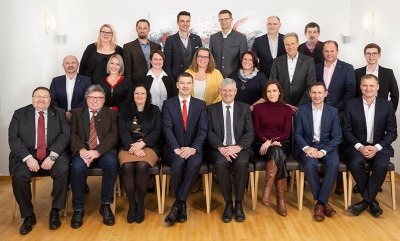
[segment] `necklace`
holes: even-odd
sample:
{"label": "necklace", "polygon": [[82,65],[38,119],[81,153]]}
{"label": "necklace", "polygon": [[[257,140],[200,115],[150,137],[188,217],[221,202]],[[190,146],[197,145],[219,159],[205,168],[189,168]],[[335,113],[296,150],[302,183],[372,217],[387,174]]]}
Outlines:
{"label": "necklace", "polygon": [[245,86],[247,83],[247,81],[245,81],[240,77],[239,76],[240,81],[241,79],[242,85],[240,88],[241,90],[245,90]]}

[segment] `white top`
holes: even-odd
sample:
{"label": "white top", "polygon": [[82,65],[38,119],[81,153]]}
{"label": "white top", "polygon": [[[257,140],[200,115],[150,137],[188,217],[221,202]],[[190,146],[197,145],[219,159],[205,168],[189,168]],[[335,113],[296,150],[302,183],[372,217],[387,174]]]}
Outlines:
{"label": "white top", "polygon": [[71,106],[72,99],[73,95],[74,88],[76,80],[76,74],[71,80],[66,74],[66,91],[67,95],[68,111],[70,111],[72,107]]}
{"label": "white top", "polygon": [[147,75],[151,75],[153,77],[153,81],[151,87],[150,86],[150,91],[152,99],[152,104],[153,104],[159,107],[161,111],[162,107],[163,101],[167,99],[167,91],[164,83],[162,79],[162,77],[167,76],[167,75],[163,70],[161,73],[159,77],[160,78],[156,78],[152,71],[152,69],[150,69],[147,74]]}
{"label": "white top", "polygon": [[206,79],[204,80],[194,80],[194,97],[199,99],[204,100],[204,96],[206,88]]}
{"label": "white top", "polygon": [[[227,146],[226,141],[226,132],[227,134],[226,127],[226,112],[227,108],[225,107],[227,106],[222,100],[222,106],[224,129],[224,136],[223,145]],[[231,106],[229,110],[230,112],[231,127],[232,141],[232,145],[234,145],[236,144],[233,127],[233,116],[234,106],[234,102],[233,102],[228,106]]]}
{"label": "white top", "polygon": [[314,135],[313,136],[313,140],[314,142],[318,142],[320,141],[321,127],[321,123],[323,108],[323,104],[320,109],[315,109],[313,103],[312,105],[313,125],[313,131]]}
{"label": "white top", "polygon": [[272,38],[267,34],[270,50],[272,57],[274,60],[277,56],[278,46],[278,40],[279,32],[274,39]]}
{"label": "white top", "polygon": [[292,83],[292,81],[295,70],[298,58],[298,52],[295,57],[296,58],[291,59],[289,55],[287,55],[288,72],[289,73],[290,83]]}

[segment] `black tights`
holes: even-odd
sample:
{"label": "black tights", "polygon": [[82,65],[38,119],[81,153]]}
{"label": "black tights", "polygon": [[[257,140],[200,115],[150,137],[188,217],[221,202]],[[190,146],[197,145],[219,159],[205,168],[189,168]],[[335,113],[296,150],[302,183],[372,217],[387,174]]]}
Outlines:
{"label": "black tights", "polygon": [[[128,197],[129,205],[128,217],[136,216],[140,217],[144,217],[144,201],[147,191],[149,184],[149,170],[150,166],[147,162],[143,161],[137,162],[128,162],[124,163],[121,167],[122,179],[125,191]],[[137,193],[137,203],[136,200],[136,191]]]}

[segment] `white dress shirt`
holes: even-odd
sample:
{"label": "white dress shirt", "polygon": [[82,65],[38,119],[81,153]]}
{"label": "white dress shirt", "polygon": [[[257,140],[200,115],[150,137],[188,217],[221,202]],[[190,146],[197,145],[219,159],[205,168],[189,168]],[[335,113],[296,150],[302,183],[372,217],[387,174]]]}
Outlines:
{"label": "white dress shirt", "polygon": [[277,56],[278,48],[278,38],[279,34],[274,38],[272,38],[267,34],[270,50],[272,57],[274,60]]}
{"label": "white dress shirt", "polygon": [[71,80],[66,74],[66,87],[67,99],[68,107],[67,105],[68,111],[70,111],[72,107],[71,108],[71,103],[72,101],[74,88],[76,80],[77,75],[75,75]]}
{"label": "white dress shirt", "polygon": [[[234,102],[233,102],[228,106],[232,106],[229,108],[230,114],[231,125],[232,141],[232,146],[235,145],[236,145],[235,136],[234,138],[233,121],[233,116],[234,106]],[[223,114],[224,132],[224,136],[223,145],[226,146],[226,132],[227,134],[226,127],[226,112],[227,108],[225,107],[227,106],[222,100],[222,110]]]}
{"label": "white dress shirt", "polygon": [[292,81],[295,70],[298,58],[298,54],[299,56],[298,52],[295,57],[295,58],[291,59],[289,55],[287,55],[288,73],[289,73],[290,83],[292,83]]}

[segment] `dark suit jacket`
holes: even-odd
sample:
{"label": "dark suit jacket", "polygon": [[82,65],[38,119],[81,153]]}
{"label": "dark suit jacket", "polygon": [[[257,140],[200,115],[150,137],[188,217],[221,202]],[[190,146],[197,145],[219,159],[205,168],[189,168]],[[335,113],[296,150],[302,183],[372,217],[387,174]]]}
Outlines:
{"label": "dark suit jacket", "polygon": [[[319,148],[324,150],[328,153],[336,151],[338,146],[342,140],[342,132],[341,128],[338,114],[338,110],[330,105],[324,104],[322,112],[321,123],[320,141]],[[313,123],[312,104],[310,103],[299,107],[296,117],[294,134],[296,145],[294,152],[294,156],[296,159],[302,150],[306,146],[310,146],[313,140],[314,130]]]}
{"label": "dark suit jacket", "polygon": [[111,107],[119,109],[118,110],[122,108],[122,106],[126,101],[130,101],[132,99],[133,95],[133,81],[129,78],[123,75],[123,79],[115,85],[114,84],[114,88],[111,88],[110,84],[104,79],[103,81],[99,81],[98,84],[99,85],[104,89],[106,96],[105,102],[104,106]]}
{"label": "dark suit jacket", "polygon": [[[344,109],[346,101],[350,100],[355,98],[356,84],[354,69],[352,65],[342,61],[338,60],[328,89],[328,94],[325,100],[326,103],[337,108],[341,113]],[[318,82],[324,82],[324,61],[315,66],[316,70],[316,76]]]}
{"label": "dark suit jacket", "polygon": [[313,58],[314,60],[315,65],[324,61],[323,50],[324,42],[318,41],[315,48],[313,52],[310,51],[307,46],[305,42],[299,45],[298,50],[300,53],[304,54]]}
{"label": "dark suit jacket", "polygon": [[[237,145],[241,146],[244,150],[248,151],[251,156],[254,155],[251,146],[254,139],[254,132],[251,114],[250,109],[248,104],[242,103],[238,101],[234,101],[233,110],[233,127],[235,140]],[[224,125],[225,126],[223,115],[223,111],[227,111],[222,109],[222,103],[221,101],[208,106],[208,140],[210,147],[216,149],[224,146],[223,143],[225,135]]]}
{"label": "dark suit jacket", "polygon": [[[169,36],[166,40],[164,48],[165,60],[164,65],[164,69],[167,74],[171,76],[176,80],[178,75],[186,70],[184,64],[184,55],[182,47],[182,42],[179,35],[179,31],[176,34]],[[192,50],[191,59],[197,50],[202,47],[202,43],[201,39],[198,35],[190,33],[190,37],[189,35]]]}
{"label": "dark suit jacket", "polygon": [[[393,156],[395,154],[391,144],[397,137],[397,125],[396,118],[393,106],[390,102],[384,99],[377,97],[375,107],[374,128],[373,141],[372,145],[379,144],[383,147],[382,152],[389,156]],[[360,143],[363,145],[367,144],[366,140],[367,136],[367,129],[362,97],[361,97],[348,101],[344,113],[342,123],[343,134],[347,144],[346,149],[354,148],[355,144]]]}
{"label": "dark suit jacket", "polygon": [[170,152],[173,152],[176,148],[185,147],[193,147],[198,152],[202,154],[203,144],[207,136],[208,126],[207,109],[204,101],[191,97],[189,105],[189,109],[186,132],[184,131],[182,114],[178,95],[163,102],[162,111],[162,125],[164,137],[166,142],[164,155],[166,155]]}
{"label": "dark suit jacket", "polygon": [[[148,66],[140,43],[138,39],[123,45],[123,57],[125,69],[124,75],[132,79],[135,84],[139,81],[140,77],[146,74],[148,70]],[[161,50],[161,45],[151,41],[149,41],[150,47],[150,53],[155,50]]]}
{"label": "dark suit jacket", "polygon": [[[64,75],[53,78],[52,82],[50,86],[51,96],[51,105],[57,107],[64,109],[65,111],[69,111],[68,108],[67,96],[66,87],[66,75]],[[77,74],[72,96],[71,105],[71,109],[75,109],[77,108],[86,106],[85,94],[87,90],[92,83],[90,77],[82,76],[84,75]]]}
{"label": "dark suit jacket", "polygon": [[293,78],[291,84],[290,81],[287,60],[289,55],[283,55],[274,59],[273,65],[271,71],[270,79],[274,80],[278,80],[283,89],[284,95],[284,102],[294,106],[299,106],[310,102],[309,92],[308,92],[311,84],[316,81],[315,68],[314,62],[312,58],[303,54],[299,53],[297,62]]}
{"label": "dark suit jacket", "polygon": [[[255,38],[254,42],[252,46],[252,51],[254,51],[257,55],[259,59],[260,67],[260,71],[262,71],[267,77],[267,79],[270,75],[271,70],[273,63],[273,57],[272,57],[267,34],[266,34],[259,37]],[[277,57],[287,54],[284,45],[283,39],[284,35],[279,33],[278,38],[278,44]]]}
{"label": "dark suit jacket", "polygon": [[[379,88],[378,92],[378,96],[385,99],[388,99],[390,92],[390,101],[392,102],[395,112],[397,108],[399,100],[399,91],[397,82],[392,69],[390,69],[379,66],[378,71]],[[366,73],[366,66],[355,70],[356,78],[356,97],[358,97],[362,96],[362,94],[360,88],[361,77],[365,75]]]}
{"label": "dark suit jacket", "polygon": [[[163,75],[162,80],[165,86],[167,93],[167,98],[170,98],[177,95],[178,93],[175,80],[172,77],[168,76],[164,76]],[[146,75],[139,81],[143,83],[145,83],[144,84],[149,91],[150,91],[154,78],[150,75]]]}
{"label": "dark suit jacket", "polygon": [[[100,110],[95,117],[95,124],[96,130],[100,144],[95,149],[102,155],[107,152],[114,149],[119,141],[118,126],[118,112],[104,106]],[[90,123],[90,119],[89,110],[86,106],[72,111],[72,115],[70,123],[71,127],[71,150],[73,154],[79,154],[79,151],[83,148],[88,149],[88,142]]]}
{"label": "dark suit jacket", "polygon": [[[22,160],[29,155],[34,156],[35,150],[36,138],[35,115],[35,109],[32,105],[28,105],[17,110],[14,113],[8,129],[8,139],[10,148],[9,161],[9,171],[11,176],[13,175],[14,171],[18,166],[23,164]],[[68,145],[70,137],[70,127],[65,116],[65,111],[60,108],[50,106],[48,109],[47,120],[47,152],[52,151],[56,153],[60,156],[70,158],[66,149]]]}

